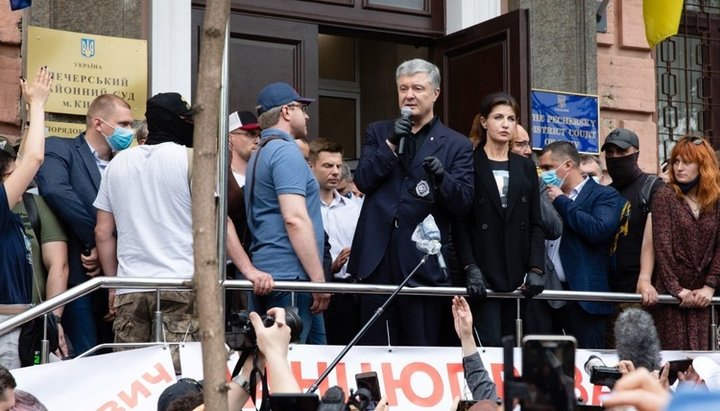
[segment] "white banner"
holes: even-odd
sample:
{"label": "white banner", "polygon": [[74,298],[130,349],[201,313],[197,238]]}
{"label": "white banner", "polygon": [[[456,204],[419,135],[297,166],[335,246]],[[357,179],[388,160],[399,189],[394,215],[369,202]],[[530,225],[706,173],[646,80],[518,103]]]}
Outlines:
{"label": "white banner", "polygon": [[[169,350],[159,346],[13,370],[19,389],[33,393],[51,410],[73,409],[86,410],[155,410],[159,395],[168,386],[176,381]],[[386,347],[354,347],[320,386],[318,394],[322,396],[329,386],[338,385],[346,389],[355,388],[354,374],[372,371],[378,372],[381,388],[394,411],[429,410],[447,410],[455,396],[461,395],[469,399],[469,392],[464,382],[460,347],[393,347],[391,351]],[[289,354],[292,371],[304,392],[310,387],[343,348],[339,346],[323,346],[293,345]],[[588,404],[600,405],[599,396],[608,392],[608,388],[591,385],[583,367],[590,355],[598,355],[610,367],[618,362],[614,352],[599,352],[580,349],[576,351],[575,393]],[[180,348],[184,377],[202,379],[202,360],[200,343],[189,343]],[[497,384],[498,395],[503,396],[502,384],[503,354],[500,348],[481,349],[481,357],[492,378]],[[663,361],[706,355],[720,363],[720,354],[673,352],[662,352]],[[521,349],[514,349],[515,374],[521,370]],[[233,368],[237,359],[235,355],[228,363],[228,374]],[[249,402],[244,410],[253,410]]]}
{"label": "white banner", "polygon": [[114,411],[127,410],[156,410],[159,396],[165,388],[176,381],[170,350],[162,346],[158,346],[96,356],[17,369],[11,371],[17,382],[17,388],[32,393],[50,410],[65,410],[69,409],[82,410]]}

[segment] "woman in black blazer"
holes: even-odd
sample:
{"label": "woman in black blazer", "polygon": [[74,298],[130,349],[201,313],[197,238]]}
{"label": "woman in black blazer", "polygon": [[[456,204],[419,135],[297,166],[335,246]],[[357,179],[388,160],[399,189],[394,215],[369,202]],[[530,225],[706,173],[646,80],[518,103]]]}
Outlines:
{"label": "woman in black blazer", "polygon": [[486,287],[495,291],[508,292],[520,288],[528,298],[538,294],[543,290],[544,245],[539,200],[538,179],[535,164],[530,160],[509,151],[509,143],[515,132],[519,110],[516,100],[507,93],[499,92],[485,96],[481,102],[474,142],[476,146],[473,157],[475,191],[472,208],[463,220],[457,220],[452,231],[459,261],[465,272],[468,293],[471,297],[474,321],[484,345],[501,346],[501,337],[513,334],[516,315],[516,300],[486,299]]}

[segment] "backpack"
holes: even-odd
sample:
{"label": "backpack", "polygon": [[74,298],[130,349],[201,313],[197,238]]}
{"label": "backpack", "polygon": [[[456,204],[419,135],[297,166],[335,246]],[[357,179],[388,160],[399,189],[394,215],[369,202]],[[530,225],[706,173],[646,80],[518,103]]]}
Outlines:
{"label": "backpack", "polygon": [[650,205],[651,201],[651,191],[653,186],[658,179],[657,175],[647,174],[643,183],[643,185],[639,193],[640,198],[639,199],[640,210],[646,215],[651,211]]}

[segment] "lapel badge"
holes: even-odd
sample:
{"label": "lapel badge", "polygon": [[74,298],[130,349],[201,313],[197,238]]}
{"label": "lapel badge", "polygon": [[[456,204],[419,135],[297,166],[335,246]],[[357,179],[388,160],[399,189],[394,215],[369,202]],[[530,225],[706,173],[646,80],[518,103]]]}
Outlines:
{"label": "lapel badge", "polygon": [[423,198],[429,195],[430,193],[430,188],[428,182],[424,180],[420,180],[417,184],[415,188],[415,191],[418,197]]}

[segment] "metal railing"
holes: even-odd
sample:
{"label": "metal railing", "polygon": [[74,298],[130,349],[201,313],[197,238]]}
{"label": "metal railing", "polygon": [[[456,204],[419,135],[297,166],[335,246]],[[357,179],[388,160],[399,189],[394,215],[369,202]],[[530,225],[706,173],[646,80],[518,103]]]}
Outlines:
{"label": "metal railing", "polygon": [[[16,315],[0,324],[0,335],[3,335],[27,322],[100,288],[165,289],[190,289],[194,286],[192,280],[145,278],[95,277],[21,313]],[[390,294],[395,291],[396,286],[390,285],[335,283],[320,283],[293,281],[276,281],[274,291],[317,292],[334,293],[371,294]],[[604,292],[592,292],[547,290],[533,298],[545,300],[586,301],[614,303],[641,303],[640,294]],[[400,295],[427,296],[443,296],[466,295],[466,289],[462,287],[407,287],[400,291]],[[223,289],[240,290],[253,290],[252,282],[245,280],[224,280],[221,285]],[[717,330],[714,306],[720,304],[720,297],[713,297],[711,301],[711,336],[713,349],[717,346]],[[488,289],[488,298],[513,299],[525,299],[521,292],[495,292]],[[670,295],[660,295],[657,302],[661,304],[679,304],[678,300]]]}

